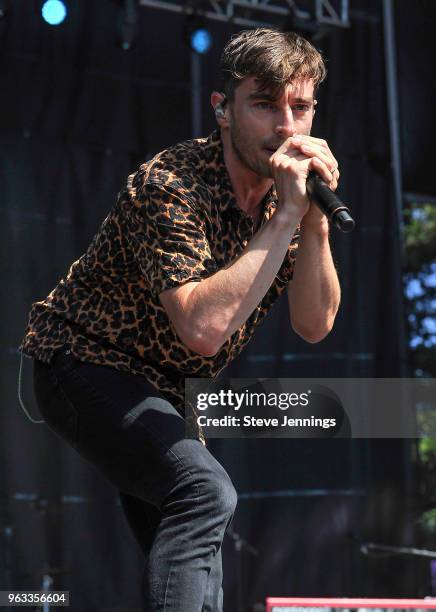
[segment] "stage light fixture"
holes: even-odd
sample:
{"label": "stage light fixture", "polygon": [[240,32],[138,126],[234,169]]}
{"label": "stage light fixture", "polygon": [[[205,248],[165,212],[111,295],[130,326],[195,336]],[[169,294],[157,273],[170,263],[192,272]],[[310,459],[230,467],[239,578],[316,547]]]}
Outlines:
{"label": "stage light fixture", "polygon": [[183,33],[185,41],[191,49],[191,50],[200,55],[206,54],[210,49],[212,45],[212,37],[211,33],[205,24],[205,19],[201,16],[195,13],[194,13],[187,16],[183,27]]}
{"label": "stage light fixture", "polygon": [[48,24],[53,25],[58,25],[63,22],[67,14],[66,5],[60,0],[46,0],[42,7],[42,17]]}
{"label": "stage light fixture", "polygon": [[190,42],[191,46],[194,51],[199,54],[203,54],[207,53],[210,49],[212,44],[212,37],[210,33],[207,29],[203,28],[198,28],[191,33]]}

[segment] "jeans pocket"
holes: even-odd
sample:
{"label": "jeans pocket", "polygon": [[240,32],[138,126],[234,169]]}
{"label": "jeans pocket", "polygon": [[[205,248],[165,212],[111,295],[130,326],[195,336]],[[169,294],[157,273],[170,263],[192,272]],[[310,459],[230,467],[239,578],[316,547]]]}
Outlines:
{"label": "jeans pocket", "polygon": [[76,410],[65,394],[55,371],[51,364],[46,364],[36,360],[34,362],[34,377],[33,384],[35,397],[40,411],[47,425],[59,436],[74,446],[77,442],[78,420],[78,415]]}

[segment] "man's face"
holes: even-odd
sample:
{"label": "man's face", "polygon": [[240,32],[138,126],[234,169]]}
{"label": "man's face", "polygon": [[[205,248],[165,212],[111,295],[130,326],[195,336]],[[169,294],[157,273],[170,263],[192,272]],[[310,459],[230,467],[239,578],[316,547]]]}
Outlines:
{"label": "man's face", "polygon": [[278,97],[274,98],[267,92],[260,92],[255,77],[248,77],[236,88],[233,102],[229,106],[229,125],[230,137],[235,153],[242,164],[255,173],[265,178],[273,178],[270,167],[269,159],[276,150],[287,138],[296,134],[309,135],[311,129],[314,112],[313,85],[313,80],[303,80],[291,82],[280,92]]}

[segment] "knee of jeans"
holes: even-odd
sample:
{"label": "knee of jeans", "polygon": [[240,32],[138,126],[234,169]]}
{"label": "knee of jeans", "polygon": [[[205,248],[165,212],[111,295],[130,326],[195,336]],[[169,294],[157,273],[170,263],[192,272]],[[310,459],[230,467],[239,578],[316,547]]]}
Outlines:
{"label": "knee of jeans", "polygon": [[227,516],[232,516],[235,510],[237,503],[237,493],[229,477],[225,472],[221,473],[215,473],[204,480],[203,484],[208,498],[213,500],[213,506],[217,513]]}

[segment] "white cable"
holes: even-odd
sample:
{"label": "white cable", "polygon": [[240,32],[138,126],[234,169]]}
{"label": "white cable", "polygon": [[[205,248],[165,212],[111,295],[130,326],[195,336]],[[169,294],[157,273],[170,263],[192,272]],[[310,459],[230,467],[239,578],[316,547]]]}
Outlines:
{"label": "white cable", "polygon": [[21,393],[21,376],[22,372],[23,356],[23,352],[21,352],[20,366],[19,370],[18,381],[18,399],[21,406],[26,415],[29,419],[32,422],[37,424],[41,423],[45,423],[45,421],[43,420],[36,420],[29,414],[24,405],[22,400]]}

